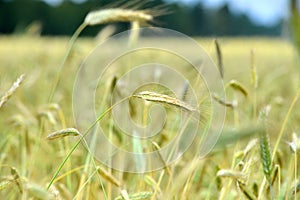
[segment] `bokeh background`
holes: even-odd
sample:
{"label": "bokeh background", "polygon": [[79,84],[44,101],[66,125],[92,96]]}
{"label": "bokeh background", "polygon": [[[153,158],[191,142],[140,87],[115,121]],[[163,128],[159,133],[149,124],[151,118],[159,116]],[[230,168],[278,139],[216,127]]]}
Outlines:
{"label": "bokeh background", "polygon": [[[289,21],[293,4],[300,4],[295,0],[226,0],[154,0],[150,1],[136,1],[140,8],[146,8],[165,5],[164,14],[156,18],[152,25],[173,29],[192,36],[247,36],[251,35],[260,36],[280,36],[289,37]],[[118,4],[125,5],[127,1],[93,0],[0,0],[0,34],[18,34],[27,33],[47,35],[71,35],[81,22],[89,11],[99,9],[108,5],[113,6]],[[93,35],[99,31],[99,27],[90,27],[84,31],[83,35]],[[128,29],[128,23],[118,23],[118,31]]]}

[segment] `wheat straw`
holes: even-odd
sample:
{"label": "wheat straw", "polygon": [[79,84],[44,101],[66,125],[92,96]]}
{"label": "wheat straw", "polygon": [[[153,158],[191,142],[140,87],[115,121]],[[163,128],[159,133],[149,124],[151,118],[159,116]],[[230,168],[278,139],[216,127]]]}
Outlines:
{"label": "wheat straw", "polygon": [[244,158],[247,154],[248,156],[248,154],[253,148],[254,147],[257,145],[258,141],[258,139],[254,139],[252,140],[248,143],[246,147],[243,151],[243,156]]}
{"label": "wheat straw", "polygon": [[258,81],[257,70],[255,65],[254,56],[255,58],[254,53],[254,52],[255,51],[251,50],[250,59],[250,63],[251,63],[250,67],[251,73],[251,82],[255,89],[256,89],[258,85]]}
{"label": "wheat straw", "polygon": [[17,89],[21,84],[25,77],[25,74],[22,74],[13,84],[11,88],[7,91],[1,99],[0,102],[0,108],[6,103],[15,92]]}
{"label": "wheat straw", "polygon": [[247,199],[251,200],[255,200],[257,198],[251,193],[253,192],[251,192],[246,188],[244,184],[239,182],[240,181],[237,181],[237,185],[243,193],[247,198]]}
{"label": "wheat straw", "polygon": [[171,172],[168,166],[160,152],[161,150],[160,146],[154,141],[151,141],[153,149],[156,151],[154,152],[157,152],[161,161],[162,161],[164,165],[164,169],[165,168],[167,173],[169,174],[167,175],[171,175]]}
{"label": "wheat straw", "polygon": [[185,109],[187,111],[196,112],[197,110],[197,109],[182,101],[178,99],[167,95],[161,94],[154,92],[147,91],[143,91],[139,93],[132,96],[135,97],[140,98],[147,101],[163,103],[175,106],[181,108]]}
{"label": "wheat straw", "polygon": [[118,8],[114,8],[110,9],[107,9],[89,12],[84,21],[84,23],[91,26],[101,24],[113,22],[131,22],[136,21],[140,23],[145,23],[149,21],[153,20],[153,16],[141,10],[134,10]]}
{"label": "wheat straw", "polygon": [[156,180],[150,176],[148,175],[146,175],[144,179],[145,183],[146,183],[150,186],[151,186],[153,190],[157,190],[159,194],[160,193],[162,192],[160,187]]}
{"label": "wheat straw", "polygon": [[[143,191],[141,192],[136,193],[132,194],[131,194],[125,197],[131,200],[144,200],[149,199],[153,196],[153,192],[149,191]],[[123,190],[120,192],[123,192],[124,191],[125,194],[122,194],[122,195],[117,197],[117,198],[114,199],[116,200],[122,200],[126,199],[124,197],[126,194],[128,192],[125,193],[126,189],[125,191]]]}

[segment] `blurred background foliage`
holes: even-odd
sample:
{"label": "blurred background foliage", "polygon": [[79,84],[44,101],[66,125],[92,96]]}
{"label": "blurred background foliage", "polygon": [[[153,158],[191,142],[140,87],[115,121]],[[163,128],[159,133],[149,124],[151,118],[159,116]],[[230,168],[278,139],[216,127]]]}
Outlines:
{"label": "blurred background foliage", "polygon": [[[291,0],[290,5],[290,13],[291,11],[290,22],[291,28],[294,40],[294,42],[297,48],[298,48],[298,52],[300,52],[300,11],[298,7],[297,6],[297,0]],[[298,2],[299,4],[299,1]]]}
{"label": "blurred background foliage", "polygon": [[[191,36],[238,36],[245,35],[268,36],[278,36],[284,34],[286,31],[288,23],[283,20],[272,26],[260,26],[252,23],[250,19],[245,14],[233,14],[226,3],[219,8],[213,9],[208,9],[204,7],[201,1],[191,6],[177,2],[173,3],[169,1],[168,3],[161,0],[154,0],[144,4],[146,8],[153,7],[164,4],[167,10],[167,14],[157,17],[154,23],[156,25],[176,30]],[[60,5],[50,5],[43,1],[31,0],[0,0],[0,33],[5,34],[31,32],[39,32],[43,35],[71,35],[81,22],[89,11],[101,8],[108,4],[112,4],[118,1],[102,0],[87,0],[80,3],[76,3],[70,0],[64,0]],[[90,27],[84,31],[83,35],[94,35],[99,31],[99,27]],[[128,24],[122,23],[116,25],[119,31],[127,29]]]}

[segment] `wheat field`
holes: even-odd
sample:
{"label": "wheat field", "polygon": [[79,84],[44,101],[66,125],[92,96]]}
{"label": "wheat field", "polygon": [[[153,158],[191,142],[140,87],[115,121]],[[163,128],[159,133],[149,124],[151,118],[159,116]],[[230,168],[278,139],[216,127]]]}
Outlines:
{"label": "wheat field", "polygon": [[[48,98],[56,79],[57,71],[66,51],[69,37],[44,37],[17,35],[15,36],[0,36],[0,97],[2,98],[20,75],[25,74],[24,78],[0,109],[0,199],[173,199],[300,199],[299,163],[300,135],[299,123],[300,117],[299,87],[300,81],[299,57],[291,42],[281,38],[218,38],[218,43],[221,49],[227,100],[229,102],[237,101],[236,106],[227,108],[223,132],[211,153],[203,159],[197,160],[187,155],[161,170],[139,174],[116,171],[105,166],[91,156],[84,145],[80,144],[75,148],[69,159],[65,160],[68,154],[77,142],[79,133],[72,129],[60,132],[55,132],[66,128],[75,127],[72,111],[72,99],[73,85],[80,65],[89,53],[100,41],[96,38],[79,38],[74,45],[60,73],[61,79],[50,103]],[[215,63],[219,62],[213,38],[194,38],[211,57]],[[108,82],[100,87],[109,88],[111,84]],[[109,124],[109,115],[103,119]],[[66,162],[58,172],[60,164]],[[167,109],[173,109],[171,104]],[[254,74],[257,79],[253,82]],[[261,121],[264,126],[259,126]]]}

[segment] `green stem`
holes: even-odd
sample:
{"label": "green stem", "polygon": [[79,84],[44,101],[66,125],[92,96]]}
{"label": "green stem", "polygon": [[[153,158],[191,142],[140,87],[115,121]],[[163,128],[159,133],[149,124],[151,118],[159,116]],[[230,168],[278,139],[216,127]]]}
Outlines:
{"label": "green stem", "polygon": [[288,120],[293,109],[300,95],[300,88],[297,92],[297,93],[294,98],[286,115],[283,123],[278,137],[276,143],[274,147],[272,158],[272,162],[274,160],[278,147],[282,137],[287,124]]}
{"label": "green stem", "polygon": [[60,172],[67,161],[78,146],[84,138],[98,122],[108,113],[116,106],[123,102],[129,98],[130,98],[130,96],[121,100],[115,104],[113,105],[109,108],[96,119],[93,123],[85,132],[81,137],[75,144],[67,155],[58,168],[50,181],[50,182],[47,187],[47,190],[49,190],[49,189]]}
{"label": "green stem", "polygon": [[82,23],[76,30],[75,32],[69,41],[67,50],[61,63],[59,67],[57,72],[55,81],[48,99],[48,102],[51,102],[53,98],[54,94],[59,83],[60,82],[61,74],[62,69],[66,62],[66,61],[70,54],[72,47],[73,47],[76,40],[80,34],[87,26],[87,24],[86,23]]}

